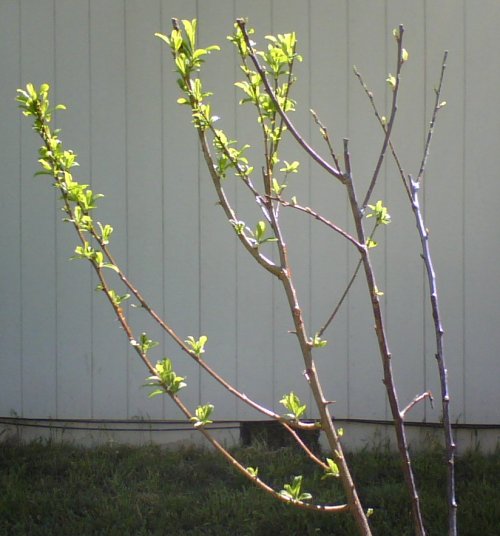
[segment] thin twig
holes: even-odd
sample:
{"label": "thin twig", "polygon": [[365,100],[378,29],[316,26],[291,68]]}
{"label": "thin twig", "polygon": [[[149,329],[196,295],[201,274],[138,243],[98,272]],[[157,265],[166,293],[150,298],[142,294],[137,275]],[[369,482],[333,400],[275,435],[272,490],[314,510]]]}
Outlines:
{"label": "thin twig", "polygon": [[431,404],[432,407],[433,403],[433,396],[431,392],[432,391],[427,391],[417,396],[401,411],[401,415],[403,419],[405,418],[407,413],[416,405],[420,402],[428,398]]}
{"label": "thin twig", "polygon": [[419,172],[416,180],[420,183],[422,180],[429,154],[430,146],[434,130],[435,123],[438,112],[443,105],[440,101],[440,97],[445,73],[448,51],[445,51],[442,62],[440,76],[438,86],[435,90],[435,103],[431,120],[429,125],[424,152]]}
{"label": "thin twig", "polygon": [[317,332],[317,336],[321,337],[325,331],[333,321],[341,307],[347,296],[355,280],[362,265],[362,259],[360,259],[354,272],[340,299],[334,309],[330,316],[321,329]]}
{"label": "thin twig", "polygon": [[331,156],[334,163],[337,169],[341,169],[340,165],[329,136],[328,129],[323,125],[315,111],[311,109],[310,112],[315,122],[318,126],[321,134],[327,145]]}
{"label": "thin twig", "polygon": [[[373,92],[369,89],[364,80],[361,73],[355,68],[354,72],[365,92],[370,102],[373,109],[375,115],[381,127],[386,135],[386,123],[383,119],[379,112],[374,100]],[[410,189],[406,181],[406,176],[403,168],[396,151],[394,146],[392,140],[389,140],[389,146],[391,150],[391,153],[395,162],[400,175],[409,200],[411,201],[411,194]]]}
{"label": "thin twig", "polygon": [[309,207],[305,207],[297,203],[288,202],[284,200],[279,197],[271,197],[272,200],[279,202],[283,206],[288,208],[292,208],[301,212],[303,212],[311,216],[325,225],[346,239],[350,242],[360,251],[364,250],[365,245],[359,243],[354,237],[338,226]]}
{"label": "thin twig", "polygon": [[372,193],[376,183],[385,155],[390,138],[397,110],[397,101],[400,84],[400,78],[401,68],[403,64],[402,53],[403,49],[402,45],[403,41],[404,26],[400,25],[399,28],[399,32],[397,40],[398,50],[396,73],[396,81],[393,90],[390,118],[388,122],[383,143],[375,169],[369,186],[360,210],[364,211],[369,202]]}

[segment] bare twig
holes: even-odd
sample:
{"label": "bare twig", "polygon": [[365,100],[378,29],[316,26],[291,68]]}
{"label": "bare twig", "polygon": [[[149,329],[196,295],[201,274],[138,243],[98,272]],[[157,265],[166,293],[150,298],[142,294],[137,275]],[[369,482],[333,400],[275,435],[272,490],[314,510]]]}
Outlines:
{"label": "bare twig", "polygon": [[352,287],[362,265],[362,259],[360,259],[353,274],[346,287],[340,299],[335,307],[333,311],[325,323],[320,329],[317,333],[317,337],[321,337],[325,331],[333,321],[341,307],[347,296],[349,292]]}
{"label": "bare twig", "polygon": [[343,237],[350,242],[360,251],[365,250],[365,245],[359,243],[354,237],[338,226],[309,207],[305,207],[299,204],[286,201],[278,197],[272,197],[271,199],[278,202],[283,206],[288,208],[292,208],[299,211],[307,214],[328,227]]}
{"label": "bare twig", "polygon": [[417,396],[401,411],[401,415],[403,419],[405,418],[407,413],[416,405],[420,402],[428,398],[431,404],[432,407],[433,403],[433,396],[431,392],[427,391]]}
{"label": "bare twig", "polygon": [[[365,82],[361,73],[354,67],[354,72],[365,92],[370,102],[373,109],[375,115],[384,133],[386,133],[386,121],[382,117],[379,112],[374,100],[373,92],[369,89]],[[410,189],[406,181],[406,176],[392,141],[390,138],[389,143],[390,150],[397,167],[407,194],[410,201],[411,201],[411,194]]]}
{"label": "bare twig", "polygon": [[448,51],[445,51],[442,62],[440,76],[438,86],[435,90],[435,103],[431,120],[429,125],[424,152],[419,172],[416,180],[420,183],[422,180],[425,170],[429,154],[430,146],[432,138],[434,132],[434,128],[438,112],[445,103],[440,103],[440,98],[446,66]]}
{"label": "bare twig", "polygon": [[341,169],[337,156],[334,150],[333,145],[330,139],[328,130],[320,120],[316,112],[311,109],[310,112],[315,122],[318,126],[321,134],[327,145],[331,156],[334,163],[337,169]]}
{"label": "bare twig", "polygon": [[390,116],[385,132],[385,136],[376,166],[369,186],[360,210],[364,211],[369,202],[372,193],[376,183],[382,164],[384,160],[387,148],[390,138],[397,110],[397,101],[400,84],[400,78],[401,68],[404,62],[402,56],[403,46],[402,48],[404,27],[400,25],[397,39],[398,51],[395,81],[395,85],[392,89],[392,100]]}

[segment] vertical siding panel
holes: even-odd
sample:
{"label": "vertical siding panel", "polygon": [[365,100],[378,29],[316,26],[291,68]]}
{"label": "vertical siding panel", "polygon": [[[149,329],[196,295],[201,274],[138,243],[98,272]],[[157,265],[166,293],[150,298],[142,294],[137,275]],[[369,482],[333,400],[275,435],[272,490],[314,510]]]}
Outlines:
{"label": "vertical siding panel", "polygon": [[[101,200],[99,209],[104,222],[114,226],[111,247],[117,261],[123,269],[127,270],[126,183],[126,98],[125,75],[124,0],[103,2],[92,0],[90,6],[91,66],[91,166],[92,186],[96,192],[103,193],[106,197]],[[93,361],[92,369],[93,381],[93,417],[122,418],[127,417],[127,342],[115,318],[112,310],[102,293],[94,293],[92,313]],[[97,280],[93,277],[93,288],[97,287]]]}
{"label": "vertical siding panel", "polygon": [[[387,277],[386,292],[386,315],[389,340],[393,357],[392,362],[401,406],[405,406],[417,395],[425,391],[425,363],[434,366],[433,352],[424,357],[423,296],[423,269],[420,254],[420,241],[416,232],[414,218],[408,198],[392,157],[388,151],[386,163],[388,171],[386,191],[383,195],[393,220],[384,233],[379,234],[381,244],[387,244],[386,256],[384,260]],[[386,34],[388,71],[394,73],[396,69],[397,55],[397,45],[391,31],[401,23],[405,26],[404,46],[410,53],[409,61],[403,65],[401,76],[401,89],[399,95],[398,112],[392,138],[405,172],[417,175],[422,156],[425,125],[425,30],[424,7],[423,2],[401,1],[388,1]],[[423,420],[426,404],[418,404],[407,418],[413,421]],[[392,95],[388,94],[386,116],[390,113],[389,106]]]}
{"label": "vertical siding panel", "polygon": [[[275,393],[273,351],[273,278],[258,265],[238,243],[237,258],[237,292],[238,376],[237,380],[239,389],[269,408],[275,407],[279,393]],[[253,179],[255,184],[261,184],[262,146],[260,127],[257,122],[256,109],[250,104],[237,107],[237,125],[236,136],[240,145],[249,144],[253,147],[246,153],[255,169]],[[271,33],[271,4],[265,0],[253,2],[249,11],[249,3],[243,0],[237,0],[235,16],[249,18],[249,26],[255,28],[257,33],[254,39],[262,46],[263,36]],[[248,190],[239,183],[237,195],[237,203],[238,217],[252,227],[262,216]],[[254,419],[262,417],[243,404],[238,404],[238,419]],[[239,67],[238,57],[234,80],[243,80],[244,76]],[[237,90],[236,100],[243,98],[243,93]]]}
{"label": "vertical siding panel", "polygon": [[[22,181],[21,232],[22,254],[21,260],[23,332],[23,413],[25,417],[40,416],[56,416],[56,315],[55,294],[56,274],[55,251],[55,228],[56,220],[54,216],[55,196],[45,176],[33,179],[34,172],[38,171],[36,156],[40,142],[33,134],[27,120],[22,128]],[[52,84],[54,76],[54,4],[52,0],[47,0],[35,3],[22,2],[21,7],[22,26],[21,30],[22,70],[21,74],[23,85],[30,80],[38,85],[45,81]]]}
{"label": "vertical siding panel", "polygon": [[[309,41],[309,2],[277,0],[273,4],[273,34],[296,31],[298,42],[298,50],[304,59],[303,63],[296,62],[293,69],[298,81],[292,89],[292,98],[297,101],[296,112],[292,113],[292,120],[302,134],[306,139],[310,139],[309,102],[309,70],[310,66]],[[285,394],[293,390],[310,408],[311,398],[307,383],[303,374],[304,366],[296,336],[287,333],[294,328],[289,305],[281,284],[275,281],[275,307],[274,328],[276,336],[276,373],[275,377],[276,393],[278,400]],[[310,282],[311,223],[305,215],[289,209],[281,210],[280,217],[281,226],[288,249],[290,263],[299,302],[303,313],[306,329],[310,331],[311,317]],[[301,161],[301,166],[298,173],[289,177],[289,186],[286,192],[287,196],[296,196],[299,203],[308,206],[310,202],[310,163],[295,141],[288,136],[281,145],[280,154],[281,161]],[[284,411],[280,405],[280,412]],[[275,255],[278,260],[277,250]],[[312,414],[310,409],[308,416]]]}
{"label": "vertical siding panel", "polygon": [[[383,109],[390,97],[384,78],[394,70],[394,44],[389,31],[400,22],[405,23],[410,60],[404,68],[399,117],[394,139],[407,172],[417,171],[443,48],[450,49],[443,99],[449,103],[439,116],[422,197],[430,232],[440,294],[455,421],[498,423],[499,263],[496,233],[500,128],[495,114],[500,76],[496,66],[499,2],[484,0],[480,9],[468,9],[465,1],[418,2],[386,0],[284,1],[219,0],[211,2],[99,0],[23,0],[0,3],[0,47],[8,52],[0,57],[0,158],[2,162],[1,237],[0,284],[0,414],[15,412],[27,417],[181,417],[167,399],[149,401],[140,386],[146,373],[127,343],[103,294],[92,291],[98,283],[85,263],[68,262],[76,243],[71,226],[60,224],[61,212],[46,177],[34,178],[38,142],[26,120],[21,121],[13,102],[16,87],[28,83],[50,82],[53,100],[69,104],[69,110],[56,116],[65,144],[79,153],[78,179],[105,195],[95,216],[115,227],[111,248],[122,267],[183,338],[208,334],[206,360],[243,391],[272,407],[290,389],[308,397],[296,340],[286,332],[293,326],[281,287],[240,248],[219,207],[186,109],[175,104],[178,93],[169,50],[153,38],[154,31],[170,32],[170,17],[199,18],[201,44],[220,43],[224,52],[213,54],[205,64],[205,86],[214,92],[213,107],[228,135],[255,146],[248,151],[259,176],[260,138],[251,108],[238,108],[233,80],[241,78],[231,45],[225,41],[236,16],[248,16],[261,48],[266,34],[296,30],[304,63],[297,66],[295,124],[323,151],[321,139],[307,112],[310,106],[318,112],[342,152],[342,136],[350,137],[353,168],[359,197],[363,196],[382,142],[381,132],[351,68],[356,63]],[[394,223],[378,235],[380,247],[373,253],[378,282],[387,300],[386,317],[402,405],[425,387],[438,392],[432,323],[420,258],[401,253],[418,246],[413,220],[390,158],[372,200],[385,199]],[[328,398],[335,398],[337,417],[388,418],[381,368],[365,281],[360,276],[334,326],[324,334],[331,344],[316,355]],[[328,316],[358,260],[356,252],[321,226],[292,211],[281,211],[307,325],[313,334]],[[294,195],[342,226],[350,219],[342,187],[326,177],[290,140],[283,145],[282,159],[302,161],[301,173],[290,177],[287,197]],[[164,343],[163,353],[174,359],[178,373],[188,377],[184,398],[190,408],[209,401],[216,405],[215,418],[256,418],[254,411],[240,405],[183,357],[175,345],[132,310],[136,325]],[[240,216],[251,226],[261,219],[251,199],[232,177],[224,184]],[[440,409],[420,408],[410,418],[438,421]]]}
{"label": "vertical siding panel", "polygon": [[[158,42],[157,46],[161,48],[163,91],[163,169],[164,190],[163,194],[164,256],[163,260],[164,278],[164,309],[166,319],[183,339],[190,335],[196,336],[200,331],[199,310],[199,274],[200,270],[199,247],[199,239],[198,145],[196,133],[191,123],[188,107],[176,105],[176,101],[180,94],[173,62],[170,50],[165,44]],[[187,386],[181,393],[183,401],[191,408],[199,405],[199,368],[194,362],[179,352],[176,346],[169,340],[165,340],[166,354],[174,360],[176,373],[187,377]],[[196,2],[174,1],[164,1],[161,6],[162,10],[161,32],[169,35],[172,29],[171,18],[190,19],[196,18]],[[180,418],[180,413],[167,397],[164,402],[165,406],[165,414],[167,418]]]}
{"label": "vertical siding panel", "polygon": [[[159,30],[160,7],[159,0],[149,0],[139,3],[130,0],[126,4],[126,76],[127,98],[127,186],[128,274],[153,308],[161,314],[163,309],[162,266],[162,230],[163,208],[162,204],[161,131],[161,93],[160,48],[154,33]],[[147,399],[147,390],[141,387],[148,371],[133,349],[129,347],[129,389],[129,416],[161,416],[161,398]],[[146,332],[151,339],[161,342],[162,338],[161,329],[150,320],[142,308],[133,308],[128,312],[137,337],[142,332]],[[162,356],[162,347],[150,352],[150,358],[154,364]]]}
{"label": "vertical siding panel", "polygon": [[[57,249],[57,279],[56,284],[57,306],[57,341],[58,417],[85,418],[91,414],[91,297],[91,268],[87,262],[69,262],[68,258],[72,255],[78,239],[72,225],[56,223]],[[89,105],[90,92],[89,81],[89,3],[76,0],[56,0],[55,20],[56,38],[56,74],[52,97],[68,105],[68,111],[57,113],[57,126],[62,129],[62,138],[66,147],[73,149],[78,155],[79,168],[74,168],[75,180],[88,184],[90,171],[89,160],[90,128]],[[62,214],[58,209],[57,219],[62,220]]]}
{"label": "vertical siding panel", "polygon": [[[340,157],[342,150],[342,140],[347,134],[347,89],[345,77],[350,70],[347,61],[347,2],[338,1],[332,6],[330,1],[311,1],[311,20],[310,24],[311,40],[310,56],[306,61],[310,62],[311,78],[310,85],[312,109],[316,111],[322,122],[328,129],[336,150]],[[313,223],[312,248],[312,333],[317,332],[331,315],[347,284],[347,250],[351,248],[344,240],[320,224]],[[348,368],[347,341],[347,310],[345,303],[324,335],[329,344],[318,357],[317,364],[327,399],[337,401],[332,410],[337,417],[345,417],[347,413],[347,372]],[[311,171],[311,207],[341,227],[345,227],[347,220],[345,189],[337,180],[324,174],[317,166],[313,165]],[[317,128],[313,124],[311,138],[317,149],[327,157],[327,147]]]}
{"label": "vertical siding panel", "polygon": [[[200,212],[201,228],[200,241],[201,287],[200,305],[201,309],[201,331],[208,336],[207,353],[207,360],[231,382],[235,383],[237,358],[236,349],[236,238],[222,211],[216,204],[217,198],[203,160],[200,172]],[[234,57],[230,46],[224,37],[232,31],[234,7],[232,0],[222,0],[216,3],[200,2],[198,7],[199,31],[200,45],[220,44],[223,50],[206,62],[203,75],[205,89],[213,92],[213,112],[221,117],[219,126],[227,132],[232,132],[234,127],[234,89],[233,85]],[[212,403],[215,407],[214,417],[218,419],[234,418],[236,407],[236,400],[230,394],[216,386],[212,379],[203,374],[201,381],[201,404]],[[235,185],[229,179],[224,186],[228,195],[234,203]]]}
{"label": "vertical siding panel", "polygon": [[[382,142],[380,128],[373,117],[370,106],[365,95],[352,71],[352,64],[356,65],[379,102],[383,103],[386,89],[385,32],[385,1],[379,0],[368,3],[351,0],[348,5],[349,57],[348,76],[349,105],[348,133],[352,166],[358,197],[361,203],[373,173]],[[386,397],[381,381],[383,375],[376,338],[373,328],[374,321],[364,278],[362,272],[350,290],[348,309],[349,365],[348,377],[349,389],[349,417],[381,419],[386,416]],[[381,290],[385,290],[384,249],[386,240],[383,231],[379,235],[380,250],[374,253],[373,262],[378,284]],[[356,252],[349,250],[348,279],[352,275],[357,265],[359,256]],[[378,185],[373,194],[372,200],[383,199],[385,180],[383,170]],[[349,228],[354,232],[353,223]]]}
{"label": "vertical siding panel", "polygon": [[[434,102],[434,88],[438,79],[440,66],[444,50],[449,50],[442,99],[447,101],[446,107],[440,112],[432,144],[428,168],[424,184],[426,217],[430,232],[431,247],[436,270],[441,310],[445,332],[445,350],[450,384],[452,421],[463,421],[465,413],[463,381],[464,377],[464,287],[464,217],[465,201],[463,196],[465,183],[463,150],[465,125],[464,108],[465,91],[464,82],[464,31],[463,2],[450,1],[428,4],[426,8],[427,88],[427,106],[426,121],[430,116]],[[433,357],[435,346],[432,328],[432,315],[427,301],[426,305],[427,325],[427,386],[437,395],[440,389],[437,369]],[[439,420],[439,404],[434,411],[428,413],[430,420]]]}
{"label": "vertical siding panel", "polygon": [[466,422],[498,423],[498,409],[500,405],[500,391],[498,384],[500,370],[499,359],[500,337],[498,305],[500,301],[500,250],[498,246],[498,200],[500,196],[500,184],[498,173],[500,166],[500,153],[498,149],[500,136],[500,123],[494,109],[498,101],[498,88],[500,84],[500,70],[495,66],[500,53],[498,37],[498,22],[500,18],[500,4],[495,1],[483,1],[480,9],[466,8],[466,81],[465,174],[465,281],[466,325],[465,340],[466,361],[465,365],[466,383]]}
{"label": "vertical siding panel", "polygon": [[[20,414],[22,410],[21,396],[22,380],[21,319],[21,265],[20,246],[21,242],[20,227],[21,178],[20,173],[20,114],[14,103],[14,98],[20,83],[20,2],[0,3],[0,50],[4,51],[0,56],[0,126],[0,152],[2,192],[0,198],[0,249],[3,253],[0,257],[0,294],[2,298],[0,313],[0,414],[7,415],[13,412]],[[32,181],[31,177],[26,177],[26,181]]]}

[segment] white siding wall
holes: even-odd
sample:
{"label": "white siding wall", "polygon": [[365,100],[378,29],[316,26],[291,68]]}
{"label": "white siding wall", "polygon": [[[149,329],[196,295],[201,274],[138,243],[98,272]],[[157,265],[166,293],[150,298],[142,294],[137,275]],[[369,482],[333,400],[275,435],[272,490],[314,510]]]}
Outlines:
{"label": "white siding wall", "polygon": [[[227,39],[236,16],[249,16],[260,44],[267,33],[297,30],[304,63],[297,66],[299,109],[294,118],[306,136],[320,145],[320,137],[308,117],[309,108],[315,109],[329,127],[339,149],[344,136],[350,138],[354,170],[360,192],[369,179],[381,142],[379,129],[351,68],[355,63],[374,90],[378,102],[388,101],[385,77],[395,68],[392,28],[403,21],[410,60],[404,68],[399,120],[394,138],[407,172],[417,172],[444,48],[450,51],[444,96],[448,104],[440,116],[425,184],[425,213],[430,230],[444,317],[454,422],[500,423],[500,263],[498,201],[500,197],[500,82],[499,1],[483,1],[473,8],[466,1],[338,0],[196,0],[3,0],[0,11],[0,415],[71,418],[177,418],[181,416],[168,400],[148,399],[141,385],[147,372],[129,348],[104,298],[93,291],[97,282],[84,262],[68,262],[76,242],[71,227],[62,224],[54,193],[45,178],[34,178],[38,141],[14,105],[15,90],[30,81],[51,83],[54,99],[70,108],[57,116],[66,145],[79,153],[79,178],[107,196],[101,201],[98,219],[114,225],[113,250],[130,277],[181,336],[208,334],[207,360],[246,393],[272,407],[290,389],[308,396],[289,316],[279,285],[253,263],[236,241],[219,208],[197,146],[187,110],[175,105],[178,92],[168,50],[152,35],[157,31],[170,32],[170,17],[199,18],[201,43],[223,45],[223,53],[212,55],[206,65],[205,86],[215,92],[213,104],[227,132],[257,145],[252,110],[238,107],[233,81],[241,74]],[[438,394],[431,321],[414,222],[391,162],[385,168],[373,199],[384,198],[394,222],[379,239],[387,245],[374,255],[378,278],[387,300],[385,311],[402,404],[429,387]],[[335,413],[340,418],[383,419],[389,417],[364,281],[358,280],[329,335],[331,344],[317,356],[327,396],[336,400]],[[309,327],[316,330],[332,309],[358,260],[352,248],[305,218],[282,211],[297,283]],[[184,400],[191,408],[200,402],[214,402],[218,419],[256,418],[256,414],[232,399],[198,370],[136,309],[130,312],[137,328],[162,341],[163,353],[173,357],[178,372],[189,376]],[[289,142],[285,158],[303,161],[301,173],[290,181],[293,194],[341,225],[350,225],[344,193]],[[246,194],[230,179],[226,188],[244,219],[252,220],[256,213]],[[439,421],[439,403],[435,409],[419,407],[412,416],[413,420]]]}

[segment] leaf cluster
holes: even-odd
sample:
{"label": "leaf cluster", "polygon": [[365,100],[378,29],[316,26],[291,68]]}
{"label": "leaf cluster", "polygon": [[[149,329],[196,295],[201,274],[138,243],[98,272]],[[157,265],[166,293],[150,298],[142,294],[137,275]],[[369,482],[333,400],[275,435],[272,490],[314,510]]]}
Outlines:
{"label": "leaf cluster", "polygon": [[194,427],[196,428],[210,424],[213,422],[210,417],[215,407],[211,404],[206,404],[198,407],[195,411],[195,416],[191,417],[191,421],[194,423]]}
{"label": "leaf cluster", "polygon": [[288,484],[284,484],[284,489],[280,490],[280,495],[284,497],[288,500],[295,502],[301,502],[313,499],[310,493],[302,491],[302,484],[303,476],[299,475],[294,477],[292,483]]}
{"label": "leaf cluster", "polygon": [[[97,200],[104,196],[89,189],[89,185],[80,183],[73,178],[71,169],[79,165],[76,159],[76,154],[71,150],[65,149],[59,137],[60,131],[51,129],[50,125],[54,111],[67,109],[64,105],[58,105],[51,109],[49,100],[50,86],[44,82],[37,90],[33,84],[28,83],[25,89],[18,89],[16,98],[24,116],[33,116],[33,128],[41,137],[44,143],[39,150],[39,162],[42,168],[36,175],[48,175],[54,178],[54,186],[61,191],[61,198],[64,202],[64,210],[68,216],[64,221],[73,223],[80,233],[88,233],[102,246],[109,243],[113,229],[112,225],[98,223],[97,228],[90,213],[97,207]],[[73,259],[86,259],[93,263],[98,269],[109,268],[118,271],[117,267],[112,263],[107,261],[105,253],[90,243],[92,239],[86,240],[82,239],[82,244],[76,247]]]}
{"label": "leaf cluster", "polygon": [[387,207],[384,206],[382,200],[378,200],[375,205],[367,205],[373,211],[366,216],[368,218],[375,217],[376,223],[379,224],[388,225],[391,221],[391,217],[388,211]]}
{"label": "leaf cluster", "polygon": [[286,414],[285,417],[291,420],[298,421],[305,413],[307,409],[307,404],[302,404],[298,396],[292,391],[288,394],[284,395],[280,402],[290,413]]}
{"label": "leaf cluster", "polygon": [[179,376],[174,372],[172,362],[169,358],[165,358],[162,360],[157,362],[155,369],[156,375],[149,376],[144,386],[153,387],[153,391],[147,397],[152,398],[158,395],[166,393],[174,395],[181,389],[186,386],[185,379],[184,377]]}
{"label": "leaf cluster", "polygon": [[192,108],[192,115],[195,126],[203,131],[210,127],[218,118],[211,115],[210,105],[202,101],[212,93],[203,91],[202,82],[199,78],[193,78],[193,74],[198,72],[205,59],[204,57],[213,51],[220,50],[220,46],[214,45],[203,48],[196,48],[197,20],[182,20],[182,28],[178,20],[174,20],[174,27],[169,37],[160,33],[154,34],[170,47],[179,77],[178,82],[179,86],[186,96],[178,99],[178,103],[188,105]]}
{"label": "leaf cluster", "polygon": [[194,354],[199,358],[205,351],[204,347],[208,340],[208,336],[202,335],[197,341],[193,336],[189,336],[185,341],[185,342],[191,349]]}

